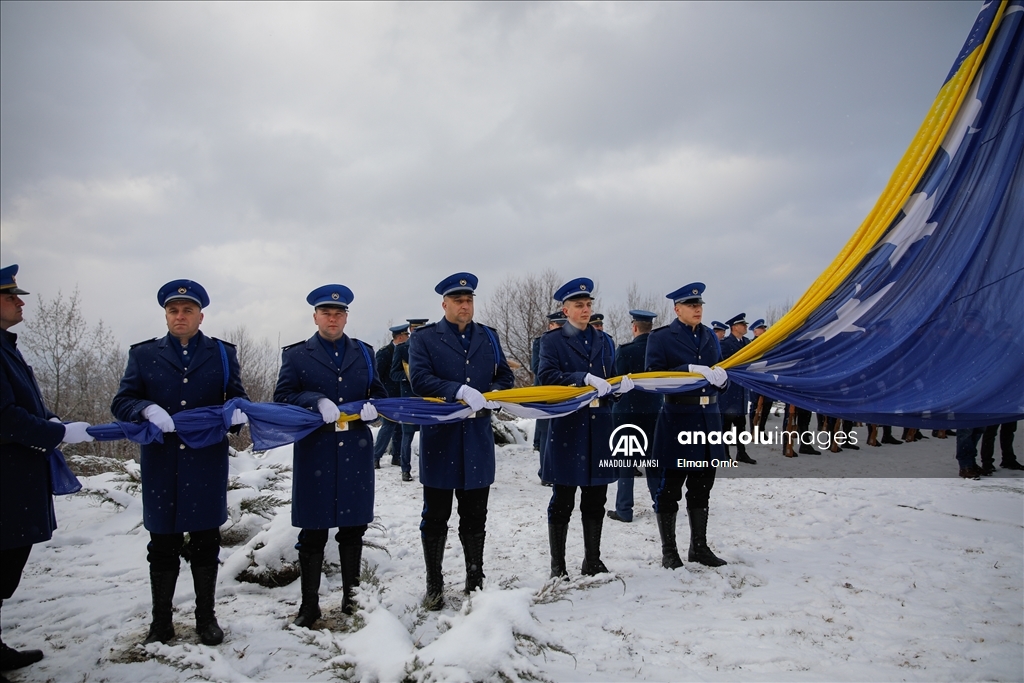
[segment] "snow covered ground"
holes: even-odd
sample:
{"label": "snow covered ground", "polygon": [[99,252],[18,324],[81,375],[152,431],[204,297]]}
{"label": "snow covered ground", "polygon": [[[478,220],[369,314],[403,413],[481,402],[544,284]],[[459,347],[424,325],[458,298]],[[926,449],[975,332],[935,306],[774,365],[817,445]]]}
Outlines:
{"label": "snow covered ground", "polygon": [[[954,440],[929,439],[919,443],[786,460],[777,447],[752,447],[758,466],[782,475],[813,472],[818,478],[755,479],[723,474],[713,490],[709,535],[713,548],[730,563],[716,570],[689,563],[675,572],[661,568],[657,528],[642,479],[636,480],[637,516],[631,525],[606,520],[602,556],[614,574],[585,580],[578,577],[583,545],[576,512],[567,549],[571,580],[549,582],[545,509],[550,491],[537,483],[537,454],[527,446],[505,446],[498,451],[497,480],[491,491],[485,564],[486,589],[469,599],[462,596],[463,558],[453,518],[445,560],[448,608],[438,614],[422,610],[423,564],[419,540],[420,486],[400,483],[398,467],[383,466],[377,477],[377,521],[368,533],[360,614],[342,617],[336,547],[328,546],[329,573],[321,589],[322,630],[291,628],[299,597],[299,582],[273,588],[237,579],[238,574],[286,576],[296,558],[290,518],[290,447],[232,458],[231,521],[226,525],[217,611],[227,639],[218,647],[200,646],[194,632],[192,580],[184,564],[175,600],[177,639],[168,645],[139,646],[148,628],[150,599],[136,467],[83,478],[84,492],[57,500],[58,531],[52,541],[35,547],[18,592],[3,605],[4,640],[15,647],[42,647],[47,657],[38,665],[6,674],[13,681],[114,681],[521,680],[588,681],[737,680],[853,681],[1024,680],[1024,476],[1006,470],[977,482],[955,479]],[[877,474],[930,471],[954,475],[949,478],[842,478],[855,462]],[[685,515],[678,520],[681,545],[687,537]],[[527,437],[534,426],[525,420],[520,425]],[[1020,430],[1015,452],[1024,454]]]}

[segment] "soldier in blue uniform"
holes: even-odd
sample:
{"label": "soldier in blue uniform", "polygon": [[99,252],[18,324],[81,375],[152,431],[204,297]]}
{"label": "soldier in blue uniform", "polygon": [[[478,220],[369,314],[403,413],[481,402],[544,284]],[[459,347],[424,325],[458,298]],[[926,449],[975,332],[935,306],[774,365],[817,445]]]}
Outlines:
{"label": "soldier in blue uniform", "polygon": [[[392,380],[399,383],[401,397],[411,397],[416,395],[411,387],[409,373],[409,342],[407,341],[395,346],[392,363],[389,375]],[[411,473],[411,457],[413,436],[419,431],[419,427],[414,424],[401,423],[400,427],[401,437],[400,457],[401,479],[404,483],[413,481]],[[428,322],[424,317],[415,319],[408,319],[410,339],[413,333]]]}
{"label": "soldier in blue uniform", "polygon": [[[48,454],[61,443],[80,443],[94,440],[86,431],[90,424],[83,422],[64,423],[46,407],[32,371],[17,347],[17,335],[8,329],[22,322],[24,302],[19,296],[29,294],[16,285],[17,264],[0,269],[0,445],[0,578],[0,604],[11,597],[18,585],[33,544],[49,540],[56,525],[52,498]],[[41,660],[44,654],[39,650],[16,651],[0,641],[0,671],[18,669]]]}
{"label": "soldier in blue uniform", "polygon": [[712,321],[711,327],[717,339],[721,342],[725,338],[726,334],[729,330],[729,327],[723,323],[719,321]]}
{"label": "soldier in blue uniform", "polygon": [[[537,472],[543,486],[552,486],[551,482],[543,480],[540,472],[543,468],[544,448],[550,420],[540,419],[535,421],[534,448],[538,451],[540,468]],[[531,352],[531,369],[534,379],[534,386],[540,386],[539,370],[540,358],[540,346],[541,336],[533,340]],[[560,328],[566,321],[564,314],[560,310],[547,315],[548,321],[547,331]]]}
{"label": "soldier in blue uniform", "polygon": [[[391,370],[395,347],[409,339],[408,327],[407,323],[388,328],[392,335],[392,341],[377,351],[375,360],[377,368],[381,374],[380,378],[389,397],[399,397],[401,393],[401,383],[391,378]],[[400,464],[401,432],[398,424],[387,419],[383,419],[375,441],[374,450],[374,469],[380,469],[380,460],[390,446],[392,457],[392,465]]]}
{"label": "soldier in blue uniform", "polygon": [[[762,433],[765,429],[767,420],[769,416],[773,403],[772,399],[766,396],[750,391],[749,424],[750,432],[754,431],[755,425]],[[753,334],[755,339],[768,330],[764,319],[757,319],[751,324],[750,329]],[[758,418],[758,410],[760,410],[760,414]]]}
{"label": "soldier in blue uniform", "polygon": [[702,324],[704,283],[694,282],[666,295],[673,302],[677,320],[650,333],[647,349],[646,371],[686,371],[699,373],[707,379],[708,385],[699,389],[666,395],[658,416],[654,439],[654,456],[659,462],[660,478],[655,508],[662,545],[662,565],[673,570],[683,565],[676,546],[675,524],[683,485],[686,485],[686,504],[691,533],[688,560],[713,567],[727,564],[710,550],[707,544],[706,533],[710,492],[713,487],[716,469],[709,464],[712,459],[725,459],[723,446],[704,443],[680,444],[680,432],[709,434],[722,431],[722,420],[717,403],[720,390],[728,385],[728,377],[724,369],[712,366],[721,361],[721,352],[711,330]]}
{"label": "soldier in blue uniform", "polygon": [[426,568],[426,605],[431,611],[443,608],[443,557],[453,496],[458,500],[459,536],[465,553],[467,593],[482,587],[487,499],[495,474],[495,451],[490,409],[483,397],[484,392],[512,388],[514,375],[506,360],[495,330],[473,321],[475,291],[479,279],[470,273],[460,272],[445,278],[434,289],[442,298],[443,318],[418,330],[409,341],[409,365],[412,390],[419,396],[441,398],[448,402],[461,401],[477,412],[467,419],[451,423],[422,426],[420,440],[419,475],[423,488],[424,504],[420,528]]}
{"label": "soldier in blue uniform", "polygon": [[[731,384],[727,389],[719,394],[719,409],[722,415],[724,431],[736,430],[737,434],[744,432],[746,428],[746,422],[748,395],[747,390],[739,384]],[[747,323],[743,312],[725,321],[730,328],[730,334],[721,341],[721,352],[723,360],[728,358],[751,342],[745,335],[747,331]],[[751,464],[757,463],[747,455],[745,445],[738,440],[736,461]],[[729,447],[725,446],[726,457],[729,455]]]}
{"label": "soldier in blue uniform", "polygon": [[321,615],[318,600],[324,552],[330,528],[339,527],[335,539],[338,543],[343,587],[342,612],[352,613],[352,591],[358,584],[363,536],[374,515],[373,437],[367,424],[378,418],[377,410],[370,402],[365,404],[357,421],[339,423],[339,403],[387,397],[387,393],[376,369],[373,351],[369,345],[345,335],[349,306],[354,298],[351,290],[344,285],[328,284],[313,290],[307,297],[307,302],[314,307],[313,319],[318,331],[307,340],[285,347],[274,397],[275,402],[293,404],[321,414],[325,425],[294,444],[293,467],[292,525],[301,529],[296,546],[299,555],[302,601],[294,625],[309,628]]}
{"label": "soldier in blue uniform", "polygon": [[[598,396],[591,404],[569,415],[551,420],[544,453],[542,479],[553,483],[553,492],[548,508],[549,545],[552,577],[566,576],[565,549],[569,521],[575,504],[576,487],[580,487],[580,505],[585,551],[581,572],[587,576],[609,571],[600,558],[600,545],[608,484],[615,480],[615,476],[598,471],[598,460],[609,455],[608,445],[613,427],[609,396],[611,387],[606,378],[614,376],[614,349],[610,338],[589,324],[593,302],[594,282],[588,278],[577,278],[566,283],[553,294],[554,299],[560,303],[568,322],[559,329],[547,332],[541,339],[539,375],[542,385],[591,386],[597,390]],[[627,377],[619,391],[628,391],[633,385]]]}
{"label": "soldier in blue uniform", "polygon": [[[628,311],[633,321],[631,327],[633,339],[619,347],[615,359],[613,376],[644,372],[647,344],[656,314],[649,311],[637,309]],[[640,428],[649,440],[653,439],[657,417],[662,401],[662,394],[634,391],[623,396],[612,408],[615,428],[629,423]],[[623,471],[618,481],[615,509],[607,512],[609,518],[616,521],[631,522],[633,518],[634,488],[634,474],[633,467]],[[646,480],[653,501],[657,491],[657,477],[651,476]]]}
{"label": "soldier in blue uniform", "polygon": [[[164,309],[168,335],[131,346],[126,369],[110,408],[116,420],[128,422],[150,421],[164,433],[163,442],[140,446],[144,525],[151,535],[148,551],[153,602],[153,620],[145,643],[166,642],[174,637],[172,602],[186,532],[189,536],[188,550],[196,595],[196,627],[203,644],[218,645],[224,637],[214,615],[214,601],[220,550],[220,527],[227,519],[228,438],[211,446],[197,449],[190,448],[176,436],[173,414],[190,409],[220,405],[234,397],[247,398],[241,379],[236,350],[232,344],[206,336],[198,329],[210,300],[202,285],[185,279],[169,282],[159,289],[156,300]],[[231,423],[241,426],[246,418],[237,410]]]}

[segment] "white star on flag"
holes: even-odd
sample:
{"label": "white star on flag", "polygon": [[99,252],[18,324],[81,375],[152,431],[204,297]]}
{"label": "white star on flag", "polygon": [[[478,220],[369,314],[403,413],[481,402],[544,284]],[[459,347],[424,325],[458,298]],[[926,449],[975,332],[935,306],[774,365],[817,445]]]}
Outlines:
{"label": "white star on flag", "polygon": [[[819,337],[823,337],[824,341],[828,341],[839,334],[845,332],[863,332],[864,328],[858,327],[854,323],[867,314],[870,310],[887,292],[896,283],[889,283],[878,292],[870,297],[862,301],[854,298],[848,299],[837,311],[837,320],[818,329],[810,331],[801,336],[798,340],[812,340]],[[857,284],[857,292],[862,288]]]}

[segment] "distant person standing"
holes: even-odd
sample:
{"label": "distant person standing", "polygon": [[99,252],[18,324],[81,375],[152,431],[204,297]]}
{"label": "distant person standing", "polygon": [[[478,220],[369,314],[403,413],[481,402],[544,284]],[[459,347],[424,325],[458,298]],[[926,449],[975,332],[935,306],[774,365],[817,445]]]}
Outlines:
{"label": "distant person standing", "polygon": [[712,321],[711,327],[716,337],[720,342],[724,339],[726,335],[729,330],[729,327],[723,323],[719,321]]}
{"label": "distant person standing", "polygon": [[352,614],[352,591],[359,583],[363,536],[374,515],[373,437],[367,424],[379,416],[373,404],[365,403],[356,421],[338,423],[340,404],[388,396],[375,367],[374,352],[368,344],[344,334],[353,292],[342,284],[328,284],[311,291],[306,300],[314,308],[313,321],[318,331],[307,340],[284,348],[274,400],[320,412],[325,424],[293,445],[292,525],[301,529],[296,546],[299,556],[302,601],[294,625],[309,628],[320,618],[319,591],[325,548],[330,528],[338,527],[335,539],[338,544],[343,588],[342,613]]}
{"label": "distant person standing", "polygon": [[714,366],[722,360],[719,347],[711,330],[702,324],[704,283],[693,282],[666,295],[673,303],[677,318],[668,325],[652,331],[647,348],[647,371],[671,371],[700,373],[709,383],[702,388],[666,395],[658,416],[654,440],[654,456],[659,462],[660,478],[655,506],[662,547],[662,565],[674,569],[683,566],[676,544],[675,528],[679,502],[684,484],[686,488],[686,505],[691,534],[688,560],[713,567],[728,564],[710,550],[706,538],[710,493],[714,484],[716,467],[689,464],[726,458],[723,446],[705,443],[681,444],[677,437],[683,432],[709,434],[723,429],[718,404],[719,391],[728,385],[727,371]]}
{"label": "distant person standing", "polygon": [[[408,323],[389,328],[393,340],[377,351],[375,361],[382,382],[389,397],[401,397],[401,384],[390,376],[395,347],[409,339]],[[398,424],[384,418],[374,444],[374,469],[379,469],[381,459],[390,446],[392,457],[392,465],[400,464],[401,432]]]}
{"label": "distant person standing", "polygon": [[[749,426],[751,433],[756,427],[763,433],[774,401],[768,397],[752,391],[750,393]],[[751,324],[750,329],[754,335],[755,340],[764,333],[767,329],[764,319],[757,319]]]}
{"label": "distant person standing", "polygon": [[474,300],[478,279],[472,273],[460,272],[445,278],[434,289],[442,298],[443,319],[419,329],[409,341],[409,371],[412,390],[419,396],[440,398],[448,402],[462,401],[474,411],[473,415],[457,422],[423,426],[421,432],[419,477],[423,487],[423,508],[420,528],[426,569],[426,607],[438,611],[443,607],[443,556],[454,497],[458,501],[459,533],[465,556],[467,594],[483,586],[483,558],[489,490],[495,475],[495,451],[490,409],[482,393],[512,388],[514,375],[505,357],[495,330],[474,321]]}
{"label": "distant person standing", "polygon": [[[629,423],[641,429],[649,441],[653,441],[658,412],[663,399],[661,394],[641,391],[632,391],[622,396],[612,407],[615,428]],[[632,319],[631,330],[633,339],[619,347],[614,364],[613,376],[644,372],[648,340],[656,314],[649,311],[637,309],[628,311]],[[617,483],[615,509],[607,512],[608,519],[627,523],[633,521],[634,491],[634,472],[631,468],[623,471]],[[658,479],[653,468],[646,479],[652,502],[656,496]]]}
{"label": "distant person standing", "polygon": [[[17,348],[17,335],[9,329],[22,322],[24,302],[19,296],[30,294],[16,284],[17,264],[0,268],[0,408],[0,495],[0,602],[11,598],[18,586],[33,545],[50,540],[56,527],[48,456],[61,443],[77,443],[94,441],[86,431],[90,425],[85,422],[64,423],[46,407],[32,370]],[[41,650],[14,650],[0,640],[0,671],[19,669],[44,659]]]}
{"label": "distant person standing", "polygon": [[[614,373],[614,347],[609,337],[589,324],[593,304],[594,282],[588,278],[577,278],[562,285],[552,296],[560,303],[568,322],[559,329],[547,332],[541,339],[539,376],[543,385],[594,387],[598,396],[590,404],[568,415],[552,419],[544,452],[542,479],[553,483],[552,496],[547,510],[552,577],[567,576],[565,549],[569,522],[575,503],[576,489],[580,488],[580,507],[585,553],[580,573],[591,576],[609,571],[601,559],[601,539],[608,484],[616,480],[614,476],[606,476],[598,471],[598,460],[608,455],[608,444],[613,428],[610,401],[611,386],[607,380]],[[628,391],[633,384],[627,377],[619,391]]]}
{"label": "distant person standing", "polygon": [[[541,479],[541,484],[545,486],[551,486],[551,483],[543,480],[540,473],[543,468],[544,448],[549,427],[549,420],[539,418],[535,423],[534,447],[538,452],[540,465],[537,477]],[[534,377],[534,385],[537,386],[541,384],[539,376],[540,354],[540,342],[542,337],[538,337],[533,340],[531,354],[531,371]],[[548,322],[547,331],[559,328],[566,323],[566,318],[560,310],[547,315]]]}
{"label": "distant person standing", "polygon": [[[202,643],[213,646],[222,642],[224,634],[215,617],[214,606],[221,537],[219,527],[227,520],[228,438],[205,448],[190,448],[175,433],[174,413],[196,408],[222,405],[233,397],[247,398],[241,379],[236,350],[232,344],[205,336],[199,329],[210,301],[205,289],[197,282],[185,279],[168,282],[157,292],[157,301],[164,311],[169,334],[131,346],[126,369],[110,408],[116,420],[128,422],[149,421],[164,433],[163,441],[140,446],[144,527],[151,533],[148,554],[153,602],[153,620],[145,643],[166,642],[173,638],[172,603],[184,542],[184,533],[189,533],[188,551],[196,596],[196,627]],[[238,410],[231,423],[239,426],[247,420]]]}
{"label": "distant person standing", "polygon": [[[400,397],[411,397],[416,395],[411,387],[409,373],[409,352],[410,348],[408,340],[415,331],[427,323],[428,319],[419,318],[415,319],[407,319],[409,336],[406,341],[395,346],[389,377],[400,385]],[[401,481],[406,482],[412,482],[411,467],[412,441],[414,436],[419,430],[418,425],[407,423],[401,423],[398,428],[401,433],[401,442],[400,453]]]}
{"label": "distant person standing", "polygon": [[[723,392],[719,396],[719,406],[722,416],[724,431],[736,430],[738,436],[746,430],[747,402],[747,391],[743,386],[733,383]],[[747,323],[743,312],[726,321],[730,328],[730,333],[721,343],[722,360],[729,358],[751,342],[745,335],[747,331]],[[745,445],[737,439],[736,446],[737,452],[736,461],[749,464],[757,464],[754,460],[747,455]],[[728,457],[729,449],[727,445],[725,451]]]}

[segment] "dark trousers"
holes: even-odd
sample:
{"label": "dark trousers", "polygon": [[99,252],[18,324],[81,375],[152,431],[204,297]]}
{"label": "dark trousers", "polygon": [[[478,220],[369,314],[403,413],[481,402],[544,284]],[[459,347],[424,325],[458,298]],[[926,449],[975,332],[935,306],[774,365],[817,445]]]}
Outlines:
{"label": "dark trousers", "polygon": [[0,551],[0,600],[5,600],[10,598],[18,587],[23,571],[32,548],[32,544]]}
{"label": "dark trousers", "polygon": [[[576,486],[568,486],[555,484],[552,488],[552,495],[548,508],[548,524],[568,524],[575,505]],[[599,485],[595,486],[580,486],[580,512],[582,518],[599,519],[604,518],[607,493],[607,485]]]}
{"label": "dark trousers", "polygon": [[418,430],[418,425],[406,424],[402,423],[400,427],[401,433],[400,462],[401,472],[411,472],[411,464],[412,444],[413,436]]}
{"label": "dark trousers", "polygon": [[981,427],[977,428],[957,428],[956,458],[959,466],[962,469],[977,467],[976,454],[977,456],[977,445],[979,440],[984,434],[985,428]]}
{"label": "dark trousers", "polygon": [[[300,553],[323,553],[328,537],[329,529],[301,529],[295,547]],[[340,546],[354,546],[361,545],[363,536],[368,527],[364,525],[347,527],[339,527],[335,539]]]}
{"label": "dark trousers", "polygon": [[453,495],[458,502],[459,528],[460,536],[485,533],[489,487],[474,489],[442,489],[424,486],[423,491],[424,504],[420,528],[422,537],[446,536],[453,503]]}
{"label": "dark trousers", "polygon": [[383,456],[390,446],[392,455],[398,456],[401,446],[401,437],[398,423],[396,423],[384,418],[382,421],[382,426],[378,432],[374,446],[374,460],[379,461]]}
{"label": "dark trousers", "polygon": [[[749,429],[752,433],[757,426],[761,432],[765,431],[766,425],[773,403],[771,398],[757,394],[751,394],[751,409],[749,415],[750,424]],[[758,403],[763,398],[762,409],[762,413],[759,420],[755,426],[754,420],[757,410]]]}
{"label": "dark trousers", "polygon": [[221,539],[219,528],[205,530],[189,532],[190,539],[187,548],[184,547],[184,533],[162,534],[150,532],[151,540],[147,547],[148,551],[147,559],[154,571],[173,571],[179,568],[179,557],[183,556],[195,567],[205,567],[218,565]]}
{"label": "dark trousers", "polygon": [[[714,484],[716,472],[716,468],[710,466],[706,468],[667,468],[661,471],[661,480],[658,486],[655,510],[657,514],[678,512],[679,502],[682,498],[682,489],[685,483],[686,491],[686,508],[709,508],[710,492]],[[711,460],[710,455],[706,455],[706,459]]]}
{"label": "dark trousers", "polygon": [[1011,464],[1017,461],[1013,449],[1013,443],[1017,425],[1016,421],[993,426],[986,427],[981,441],[981,456],[982,466],[994,465],[994,455],[995,439],[998,431],[1001,456],[1001,464]]}

